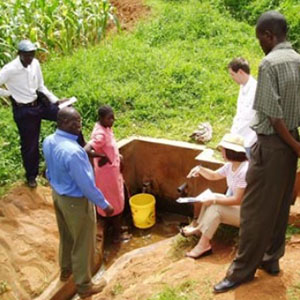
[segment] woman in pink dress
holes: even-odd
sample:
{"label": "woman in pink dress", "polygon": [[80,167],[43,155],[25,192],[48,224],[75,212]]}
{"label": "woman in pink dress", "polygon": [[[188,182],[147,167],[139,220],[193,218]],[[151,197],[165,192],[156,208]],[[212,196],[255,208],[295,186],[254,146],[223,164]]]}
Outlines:
{"label": "woman in pink dress", "polygon": [[[111,221],[113,228],[113,241],[118,242],[122,239],[129,239],[128,235],[121,235],[121,216],[124,209],[124,181],[120,169],[120,156],[115,138],[112,129],[114,121],[114,113],[111,107],[107,105],[103,105],[98,110],[98,121],[94,127],[91,136],[91,140],[86,144],[85,149],[89,156],[93,158],[93,162],[96,185],[102,192],[107,200],[114,207],[114,213],[109,219]],[[108,218],[103,210],[97,207],[98,214],[106,219]]]}

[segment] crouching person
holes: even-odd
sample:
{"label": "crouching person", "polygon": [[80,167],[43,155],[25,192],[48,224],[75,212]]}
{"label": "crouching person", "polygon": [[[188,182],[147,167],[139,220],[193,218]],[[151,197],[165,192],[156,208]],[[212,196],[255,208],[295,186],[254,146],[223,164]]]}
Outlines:
{"label": "crouching person", "polygon": [[85,150],[76,142],[81,131],[81,116],[73,107],[66,107],[58,112],[57,121],[57,129],[55,133],[47,137],[43,144],[43,150],[47,166],[47,170],[46,174],[52,188],[52,193],[60,238],[59,257],[59,261],[61,273],[60,277],[61,281],[66,281],[72,274],[80,297],[84,299],[102,291],[106,283],[103,278],[99,284],[92,284],[91,281],[95,250],[96,226],[95,204],[103,209],[109,217],[113,212],[113,208],[105,199],[102,193],[95,185],[93,171]]}
{"label": "crouching person", "polygon": [[199,166],[192,169],[187,177],[193,177],[202,176],[209,180],[219,180],[226,178],[227,184],[233,193],[231,196],[226,196],[222,194],[214,194],[213,199],[208,199],[202,203],[202,207],[195,227],[182,228],[181,232],[183,236],[198,235],[202,236],[197,244],[186,256],[194,258],[198,258],[212,253],[212,248],[210,242],[220,223],[222,223],[239,227],[240,221],[240,206],[243,196],[245,188],[247,184],[245,179],[248,168],[248,164],[242,136],[234,134],[226,134],[218,146],[222,153],[223,157],[226,162],[224,166],[215,171]]}

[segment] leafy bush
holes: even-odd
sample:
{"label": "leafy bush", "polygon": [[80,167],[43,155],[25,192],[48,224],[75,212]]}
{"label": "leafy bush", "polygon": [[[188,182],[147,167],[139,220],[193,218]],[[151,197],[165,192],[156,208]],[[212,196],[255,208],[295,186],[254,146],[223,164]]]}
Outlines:
{"label": "leafy bush", "polygon": [[218,8],[222,10],[227,9],[234,18],[241,21],[247,21],[250,25],[255,25],[258,18],[262,13],[271,10],[276,10],[282,13],[286,18],[288,22],[289,26],[289,38],[296,49],[300,50],[300,4],[298,0],[217,0],[216,4]]}

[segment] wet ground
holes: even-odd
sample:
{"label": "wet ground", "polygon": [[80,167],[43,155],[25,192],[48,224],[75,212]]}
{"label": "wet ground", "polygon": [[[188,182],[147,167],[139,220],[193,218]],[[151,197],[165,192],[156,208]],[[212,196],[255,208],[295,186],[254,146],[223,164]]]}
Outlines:
{"label": "wet ground", "polygon": [[129,240],[118,244],[113,244],[111,240],[108,236],[105,242],[104,251],[104,265],[106,269],[110,267],[119,257],[126,253],[139,248],[144,247],[170,237],[175,236],[178,232],[180,225],[185,224],[189,221],[187,217],[176,214],[168,213],[159,213],[156,217],[156,224],[152,227],[148,229],[139,229],[133,226],[130,221],[130,216],[127,216],[127,220],[129,220],[126,224],[129,228],[129,233],[131,233],[133,237]]}

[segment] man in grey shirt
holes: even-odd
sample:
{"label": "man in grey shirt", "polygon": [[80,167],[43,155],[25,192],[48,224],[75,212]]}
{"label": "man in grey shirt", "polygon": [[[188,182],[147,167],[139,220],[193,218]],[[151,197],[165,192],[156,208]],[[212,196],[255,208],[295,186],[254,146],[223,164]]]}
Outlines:
{"label": "man in grey shirt", "polygon": [[300,121],[300,55],[293,50],[290,44],[286,41],[287,25],[284,16],[275,11],[270,11],[261,15],[256,25],[256,34],[262,49],[266,55],[260,64],[258,77],[257,88],[253,109],[257,111],[257,120],[253,128],[256,132],[258,137],[257,143],[251,148],[251,159],[246,179],[248,184],[242,201],[241,212],[240,238],[238,252],[227,273],[226,277],[219,283],[214,286],[214,291],[218,293],[227,291],[238,286],[242,283],[253,279],[257,268],[260,268],[272,275],[276,275],[280,272],[279,259],[284,255],[285,237],[297,166],[297,159],[300,155],[300,143],[297,129]]}

